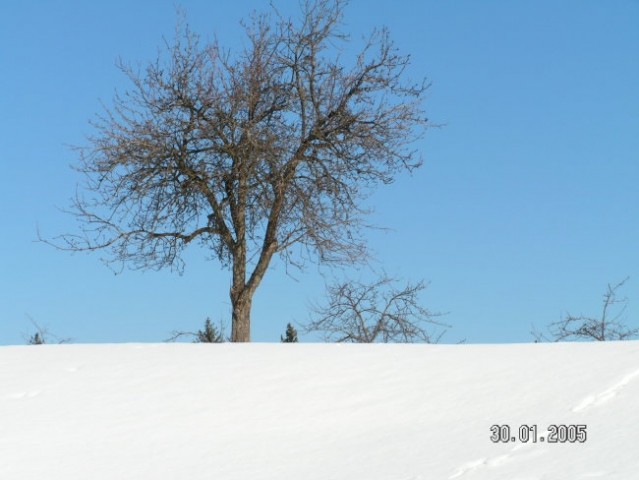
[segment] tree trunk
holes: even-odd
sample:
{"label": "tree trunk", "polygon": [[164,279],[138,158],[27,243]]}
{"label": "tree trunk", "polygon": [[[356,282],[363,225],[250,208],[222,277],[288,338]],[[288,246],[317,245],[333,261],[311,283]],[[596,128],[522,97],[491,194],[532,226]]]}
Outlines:
{"label": "tree trunk", "polygon": [[242,298],[234,299],[232,295],[232,329],[231,342],[250,342],[250,323],[251,301]]}

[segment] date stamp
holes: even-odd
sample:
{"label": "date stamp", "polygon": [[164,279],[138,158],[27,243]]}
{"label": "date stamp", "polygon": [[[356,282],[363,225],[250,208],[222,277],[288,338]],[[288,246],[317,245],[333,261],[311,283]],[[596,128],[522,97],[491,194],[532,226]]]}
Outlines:
{"label": "date stamp", "polygon": [[515,442],[526,443],[585,443],[587,439],[587,425],[582,424],[578,425],[573,425],[555,424],[549,425],[543,433],[539,434],[538,425],[521,425],[517,428],[513,429],[508,425],[501,425],[495,424],[490,427],[491,434],[490,439],[493,443],[511,443]]}

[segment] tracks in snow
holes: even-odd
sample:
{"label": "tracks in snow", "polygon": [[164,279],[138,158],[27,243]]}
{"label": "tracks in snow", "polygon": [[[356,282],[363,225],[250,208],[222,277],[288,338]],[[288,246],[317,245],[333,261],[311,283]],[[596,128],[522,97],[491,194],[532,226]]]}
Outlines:
{"label": "tracks in snow", "polygon": [[[447,478],[450,480],[458,479],[468,474],[472,474],[480,470],[487,468],[496,468],[523,459],[543,455],[547,452],[547,448],[538,448],[531,451],[533,445],[540,447],[543,444],[528,444],[519,444],[510,449],[508,453],[499,455],[492,457],[485,457],[474,460],[461,465]],[[635,380],[639,380],[639,368],[625,375],[613,385],[598,393],[587,396],[572,408],[570,412],[579,413],[603,405],[610,401],[619,394],[621,390]],[[582,479],[595,478],[600,478],[606,476],[609,472],[601,471],[595,471],[582,474],[578,478]],[[524,475],[513,478],[513,480],[538,480],[542,478],[534,475]],[[548,431],[540,433],[540,436],[547,437]]]}

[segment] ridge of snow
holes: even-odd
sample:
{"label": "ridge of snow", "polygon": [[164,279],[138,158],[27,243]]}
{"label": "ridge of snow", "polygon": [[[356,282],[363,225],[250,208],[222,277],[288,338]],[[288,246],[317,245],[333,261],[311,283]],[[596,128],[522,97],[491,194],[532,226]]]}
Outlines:
{"label": "ridge of snow", "polygon": [[[639,341],[618,342],[485,345],[198,344],[41,345],[0,347],[0,479],[15,480],[152,480],[190,479],[269,480],[416,480],[449,479],[495,480],[588,479],[597,478],[629,480],[639,471],[639,409]],[[509,425],[516,436],[520,425],[537,425],[539,435],[546,436],[549,425],[587,425],[587,440],[583,443],[492,443],[490,426]]]}

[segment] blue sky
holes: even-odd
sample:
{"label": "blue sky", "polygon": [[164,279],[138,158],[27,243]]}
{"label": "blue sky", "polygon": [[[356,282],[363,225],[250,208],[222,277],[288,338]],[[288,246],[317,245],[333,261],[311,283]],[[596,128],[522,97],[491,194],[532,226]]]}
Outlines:
{"label": "blue sky", "polygon": [[[593,0],[517,2],[493,1],[385,1],[353,0],[346,9],[345,28],[356,42],[374,27],[387,25],[400,50],[413,56],[408,75],[432,81],[425,106],[430,119],[443,127],[431,130],[416,146],[426,161],[421,169],[376,192],[370,201],[376,210],[370,221],[391,230],[369,232],[369,245],[378,260],[375,267],[410,281],[423,279],[431,283],[420,299],[428,309],[450,313],[443,319],[452,326],[442,342],[498,343],[531,341],[530,327],[542,328],[567,313],[598,315],[606,285],[631,276],[620,293],[628,297],[627,323],[639,324],[639,1],[597,1]],[[67,254],[37,242],[36,226],[47,237],[75,231],[75,220],[58,209],[67,207],[80,177],[68,167],[77,160],[69,145],[82,145],[91,130],[89,122],[113,96],[131,86],[115,66],[116,59],[143,64],[155,58],[163,37],[172,37],[176,20],[173,0],[89,2],[59,0],[0,3],[0,160],[2,168],[0,195],[0,344],[24,343],[24,335],[33,331],[29,316],[59,337],[70,337],[76,342],[155,342],[165,340],[172,330],[197,330],[208,315],[215,321],[230,319],[229,274],[196,247],[188,251],[184,276],[164,271],[126,271],[116,276],[99,261],[100,254]],[[290,278],[281,262],[275,262],[257,293],[253,306],[252,340],[277,341],[287,322],[306,321],[309,302],[322,300],[325,280],[314,265]],[[182,1],[192,29],[233,49],[242,44],[239,20],[254,9],[264,10],[268,2],[249,0],[233,2]],[[294,11],[294,2],[278,1],[285,11]],[[346,271],[356,278],[370,273]]]}

